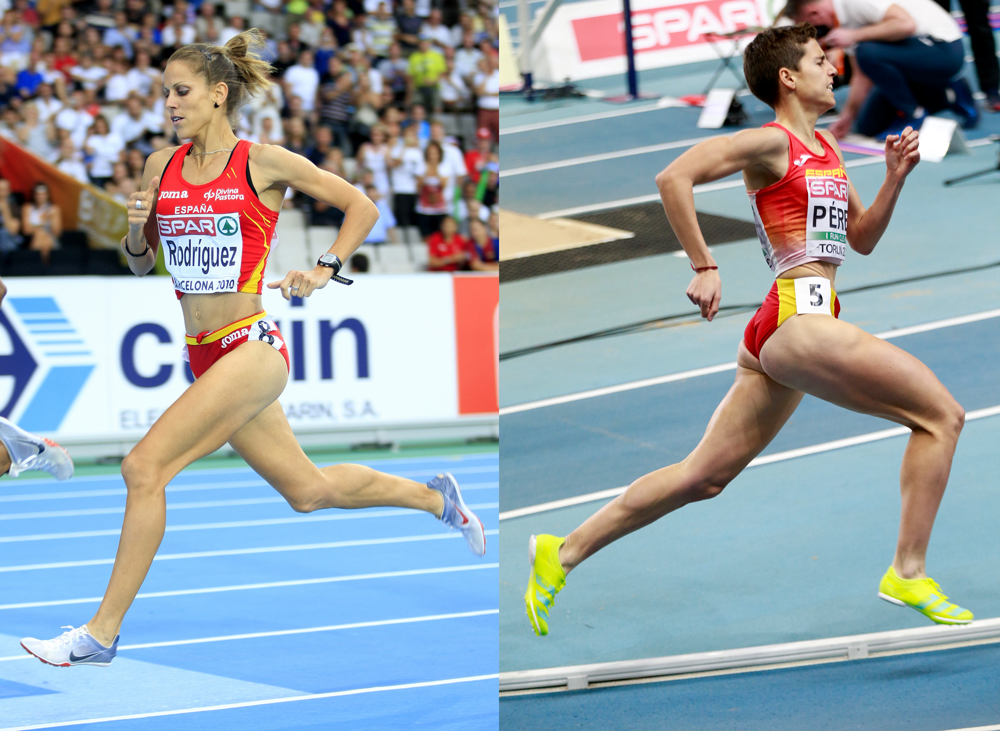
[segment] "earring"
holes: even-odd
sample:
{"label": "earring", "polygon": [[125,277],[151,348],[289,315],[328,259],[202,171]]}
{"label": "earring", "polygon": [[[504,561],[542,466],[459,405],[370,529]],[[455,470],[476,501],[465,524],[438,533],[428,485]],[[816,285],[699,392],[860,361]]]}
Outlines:
{"label": "earring", "polygon": [[219,104],[216,102],[214,105],[215,108],[219,108]]}

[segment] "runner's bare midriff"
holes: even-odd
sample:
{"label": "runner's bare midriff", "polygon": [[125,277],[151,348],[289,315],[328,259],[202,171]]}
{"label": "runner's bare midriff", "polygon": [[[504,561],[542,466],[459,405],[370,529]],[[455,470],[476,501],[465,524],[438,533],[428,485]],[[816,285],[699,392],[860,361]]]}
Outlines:
{"label": "runner's bare midriff", "polygon": [[206,294],[185,294],[180,300],[187,335],[196,336],[203,332],[216,330],[239,320],[263,311],[261,295],[254,293],[232,292]]}
{"label": "runner's bare midriff", "polygon": [[826,278],[833,285],[838,267],[837,265],[827,262],[815,261],[805,263],[783,272],[777,279],[797,279],[805,277],[816,276]]}

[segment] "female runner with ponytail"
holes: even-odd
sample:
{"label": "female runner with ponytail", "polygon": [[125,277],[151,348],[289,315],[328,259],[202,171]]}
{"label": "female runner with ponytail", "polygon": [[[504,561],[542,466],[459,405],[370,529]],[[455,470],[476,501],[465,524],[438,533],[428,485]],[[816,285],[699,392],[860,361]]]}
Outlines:
{"label": "female runner with ponytail", "polygon": [[172,54],[165,70],[163,93],[177,136],[190,142],[152,153],[146,163],[140,192],[132,194],[128,203],[129,231],[121,243],[134,273],[140,277],[152,270],[160,246],[183,312],[188,356],[196,381],[159,419],[123,461],[121,470],[128,490],[120,542],[109,585],[97,613],[88,623],[51,640],[24,639],[21,646],[44,662],[62,666],[79,664],[108,665],[116,653],[120,626],[149,569],[165,531],[165,487],[183,468],[228,443],[298,511],[394,506],[424,510],[462,531],[475,555],[485,554],[485,534],[480,520],[466,507],[454,478],[442,474],[425,485],[349,463],[317,469],[300,448],[277,400],[288,377],[288,356],[283,337],[262,307],[263,274],[285,189],[291,187],[344,212],[345,218],[336,242],[311,271],[292,271],[268,288],[280,288],[283,297],[308,297],[334,280],[348,283],[337,274],[342,264],[360,246],[378,218],[376,206],[350,184],[282,147],[249,143],[234,134],[237,113],[251,98],[267,90],[271,66],[255,54],[264,41],[256,28],[233,37],[224,47],[193,43]]}

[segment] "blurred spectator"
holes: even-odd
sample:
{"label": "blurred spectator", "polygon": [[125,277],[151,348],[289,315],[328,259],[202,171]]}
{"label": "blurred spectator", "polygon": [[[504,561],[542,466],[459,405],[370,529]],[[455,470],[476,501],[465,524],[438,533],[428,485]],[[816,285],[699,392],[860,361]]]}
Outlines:
{"label": "blurred spectator", "polygon": [[342,61],[337,55],[329,59],[329,70],[320,88],[321,107],[319,114],[319,123],[330,128],[333,134],[335,144],[345,151],[345,155],[351,153],[351,145],[348,128],[351,116],[350,108],[353,102],[353,81],[350,73],[344,69]]}
{"label": "blurred spectator", "polygon": [[305,156],[318,167],[325,161],[328,155],[333,148],[333,134],[330,128],[321,125],[317,127],[314,137],[313,144],[307,148]]}
{"label": "blurred spectator", "polygon": [[407,60],[403,58],[400,44],[394,43],[390,46],[388,58],[382,60],[377,67],[383,78],[385,84],[392,89],[394,102],[398,104],[406,102],[410,89],[409,64]]}
{"label": "blurred spectator", "polygon": [[40,182],[34,185],[30,202],[26,202],[22,209],[21,229],[24,236],[28,241],[28,249],[40,251],[43,264],[48,264],[51,251],[58,248],[58,238],[62,231],[60,207],[52,202],[48,186],[44,183]]}
{"label": "blurred spectator", "polygon": [[125,50],[125,54],[128,59],[132,59],[134,55],[133,48],[133,42],[138,39],[138,34],[134,29],[129,26],[127,16],[124,11],[119,11],[114,13],[114,26],[104,31],[102,41],[105,46],[111,47],[120,46]]}
{"label": "blurred spectator", "polygon": [[395,37],[396,27],[395,19],[391,16],[391,6],[382,0],[377,3],[376,11],[369,11],[366,22],[366,27],[370,35],[371,52],[373,56],[373,65],[378,66],[378,62],[388,57],[390,47],[393,43]]}
{"label": "blurred spectator", "polygon": [[86,167],[82,161],[82,157],[76,149],[72,137],[64,132],[65,136],[60,141],[58,152],[50,160],[57,169],[73,178],[79,182],[86,184],[91,182]]}
{"label": "blurred spectator", "polygon": [[17,141],[35,154],[47,160],[55,150],[57,140],[54,125],[41,121],[37,104],[32,101],[24,105],[23,110],[24,120],[16,126]]}
{"label": "blurred spectator", "polygon": [[154,151],[152,141],[154,137],[163,134],[163,125],[162,116],[144,108],[142,101],[138,96],[133,94],[125,101],[125,110],[116,115],[111,122],[111,130],[119,136],[126,146],[135,146],[147,155]]}
{"label": "blurred spectator", "polygon": [[477,218],[470,221],[469,260],[470,269],[478,271],[499,271],[499,255],[498,242],[491,238],[486,224]]}
{"label": "blurred spectator", "polygon": [[36,9],[39,15],[39,21],[41,28],[51,33],[61,20],[63,13],[63,9],[71,7],[73,0],[37,0]]}
{"label": "blurred spectator", "polygon": [[218,45],[224,45],[234,37],[246,29],[246,24],[244,19],[240,15],[235,15],[228,20],[228,24],[220,30],[220,35]]}
{"label": "blurred spectator", "polygon": [[499,215],[496,210],[492,210],[487,223],[490,237],[495,240],[498,249],[500,236],[499,227]]}
{"label": "blurred spectator", "polygon": [[79,64],[69,69],[70,78],[76,82],[78,88],[87,89],[97,92],[102,92],[109,76],[108,70],[94,62],[94,55],[90,51],[86,51],[81,54]]}
{"label": "blurred spectator", "polygon": [[500,88],[499,73],[496,56],[492,53],[486,53],[480,63],[480,71],[473,79],[473,85],[477,98],[477,122],[480,128],[487,128],[494,142],[499,140],[499,94]]}
{"label": "blurred spectator", "polygon": [[417,49],[421,27],[423,23],[422,19],[416,15],[414,0],[402,0],[402,11],[396,15],[397,34],[396,38],[403,52],[407,56]]}
{"label": "blurred spectator", "polygon": [[[454,188],[460,189],[464,183],[467,173],[464,157],[462,151],[450,138],[446,137],[444,125],[438,119],[430,124],[431,140],[437,143],[442,148],[443,158],[441,168],[444,174],[452,179]],[[454,192],[450,192],[448,197],[449,202],[455,197]]]}
{"label": "blurred spectator", "polygon": [[19,247],[22,241],[20,234],[21,223],[19,207],[16,200],[12,194],[8,179],[0,178],[0,253],[6,253]]}
{"label": "blurred spectator", "polygon": [[420,35],[429,39],[432,43],[443,54],[445,48],[454,46],[452,31],[442,24],[442,13],[440,9],[431,9],[428,19],[421,28]]}
{"label": "blurred spectator", "polygon": [[454,54],[450,50],[446,55],[446,70],[439,83],[439,89],[442,111],[450,113],[459,113],[471,108],[472,92],[466,80],[455,67]]}
{"label": "blurred spectator", "polygon": [[350,19],[347,14],[347,3],[343,0],[334,0],[327,14],[326,24],[334,33],[338,46],[342,48],[351,43],[352,39],[352,24]]}
{"label": "blurred spectator", "polygon": [[112,178],[105,184],[105,190],[116,200],[126,206],[130,195],[139,190],[141,178],[135,178],[130,176],[128,166],[123,162],[116,162],[113,166],[113,171]]}
{"label": "blurred spectator", "polygon": [[314,68],[321,73],[325,72],[329,67],[329,59],[337,54],[339,50],[332,29],[324,25],[324,26],[319,38],[319,42],[314,53]]}
{"label": "blurred spectator", "polygon": [[362,145],[359,149],[357,157],[360,165],[372,173],[372,183],[378,190],[382,198],[388,198],[390,190],[388,160],[390,149],[386,141],[386,131],[384,125],[378,124],[371,129],[371,141]]}
{"label": "blurred spectator", "polygon": [[141,180],[145,165],[145,155],[139,149],[133,148],[127,151],[125,161],[128,171],[128,177],[142,181]]}
{"label": "blurred spectator", "polygon": [[57,113],[63,108],[63,102],[54,96],[52,84],[44,83],[38,87],[38,97],[34,100],[38,109],[40,121],[45,122],[52,120]]}
{"label": "blurred spectator", "polygon": [[364,243],[378,244],[395,242],[395,229],[397,222],[392,210],[388,204],[386,198],[382,196],[378,189],[373,185],[368,187],[366,192],[369,198],[374,202],[380,213],[379,218],[366,238]]}
{"label": "blurred spectator", "polygon": [[492,152],[492,139],[490,130],[484,127],[480,127],[477,131],[476,136],[476,147],[465,152],[465,163],[468,175],[471,180],[478,184],[482,172],[487,168]]}
{"label": "blurred spectator", "polygon": [[55,119],[56,129],[65,130],[73,139],[73,146],[78,149],[83,149],[83,144],[87,137],[87,132],[95,119],[83,110],[84,95],[82,91],[75,91],[69,96],[68,105],[60,109]]}
{"label": "blurred spectator", "polygon": [[252,142],[263,144],[283,145],[285,139],[280,126],[276,124],[274,116],[263,116],[260,122],[260,132],[249,135],[248,139]]}
{"label": "blurred spectator", "polygon": [[111,61],[112,74],[108,77],[105,87],[104,97],[107,102],[112,103],[120,103],[127,98],[131,90],[131,84],[128,74],[128,69],[127,64],[120,61]]}
{"label": "blurred spectator", "polygon": [[129,79],[130,89],[136,91],[143,97],[147,97],[155,90],[159,97],[159,89],[162,84],[162,72],[152,67],[150,53],[143,49],[139,49],[136,54],[135,66],[128,71],[127,75]]}
{"label": "blurred spectator", "polygon": [[99,187],[104,188],[106,183],[110,180],[113,172],[113,164],[121,159],[125,144],[121,137],[116,133],[111,131],[107,121],[103,114],[98,114],[95,118],[84,146],[84,151],[90,159],[88,171],[92,182]]}
{"label": "blurred spectator", "polygon": [[450,204],[453,194],[453,180],[442,167],[443,153],[441,147],[437,142],[430,141],[424,153],[424,171],[417,179],[418,198],[415,207],[419,229],[422,237],[426,240],[428,236],[438,231],[443,217],[450,213]]}
{"label": "blurred spectator", "polygon": [[284,147],[289,150],[306,157],[307,147],[307,133],[304,121],[299,117],[294,117],[284,121],[285,142]]}
{"label": "blurred spectator", "polygon": [[483,205],[477,197],[477,184],[470,180],[464,185],[462,198],[456,205],[459,227],[464,235],[470,235],[470,220],[476,219],[487,222],[490,212],[489,208]]}
{"label": "blurred spectator", "polygon": [[358,274],[364,274],[369,272],[369,258],[363,253],[356,253],[349,258],[350,268],[350,272]]}
{"label": "blurred spectator", "polygon": [[195,42],[197,33],[195,27],[187,23],[185,11],[179,7],[175,6],[169,23],[161,29],[161,41],[166,57],[178,48]]}
{"label": "blurred spectator", "polygon": [[404,130],[402,140],[398,141],[390,152],[389,165],[391,172],[391,184],[394,195],[393,209],[397,225],[403,228],[404,236],[409,237],[408,230],[417,224],[415,213],[418,188],[418,177],[424,174],[424,159],[418,143],[416,129],[411,126]]}
{"label": "blurred spectator", "polygon": [[454,218],[447,216],[442,220],[440,230],[429,237],[427,241],[428,251],[428,271],[456,271],[460,269],[464,269],[468,259],[468,249],[469,245],[465,238],[458,233],[458,229]]}
{"label": "blurred spectator", "polygon": [[391,15],[393,15],[395,11],[393,0],[363,0],[364,11],[369,15],[375,14],[381,5],[385,5],[387,12]]}
{"label": "blurred spectator", "polygon": [[38,88],[44,80],[43,74],[38,70],[38,66],[43,63],[41,51],[34,49],[30,52],[28,63],[21,69],[17,73],[15,82],[15,86],[22,98],[28,98],[35,95]]}
{"label": "blurred spectator", "polygon": [[4,108],[0,115],[0,136],[15,142],[17,141],[17,127],[22,123],[21,116],[15,108],[9,106]]}
{"label": "blurred spectator", "polygon": [[447,67],[444,57],[437,49],[432,47],[430,40],[427,36],[421,35],[417,50],[409,56],[408,72],[414,89],[425,108],[436,114],[440,111],[439,80],[447,71]]}
{"label": "blurred spectator", "polygon": [[298,58],[297,62],[286,70],[282,80],[286,97],[297,95],[302,99],[302,108],[307,112],[311,112],[315,109],[320,77],[314,66],[314,57],[311,50],[304,50]]}
{"label": "blurred spectator", "polygon": [[460,75],[465,79],[471,80],[474,75],[479,71],[479,63],[483,56],[482,52],[475,43],[475,37],[473,33],[468,32],[463,35],[461,46],[456,49],[455,54],[455,68]]}
{"label": "blurred spectator", "polygon": [[197,41],[217,45],[222,45],[223,22],[216,14],[216,5],[209,0],[205,0],[198,8],[198,15],[195,20],[195,33]]}

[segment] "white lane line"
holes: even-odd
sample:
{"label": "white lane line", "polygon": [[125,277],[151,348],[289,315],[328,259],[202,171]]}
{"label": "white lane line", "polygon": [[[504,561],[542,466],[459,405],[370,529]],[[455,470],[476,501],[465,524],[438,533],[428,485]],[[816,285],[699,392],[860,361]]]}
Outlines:
{"label": "white lane line", "polygon": [[[165,531],[170,532],[222,529],[333,521],[341,520],[370,519],[404,516],[423,515],[423,511],[411,509],[402,509],[388,510],[380,509],[376,511],[364,510],[281,518],[182,525],[167,525]],[[0,537],[0,543],[12,543],[30,541],[83,538],[120,535],[120,528],[113,529],[56,533],[7,536]],[[497,502],[468,505],[472,510],[487,510],[499,508]]]}
{"label": "white lane line", "polygon": [[[773,454],[757,458],[751,461],[748,468],[835,450],[908,434],[910,430],[904,426],[893,428]],[[615,497],[625,492],[629,486],[615,488],[522,508],[501,512],[499,517],[501,521],[549,511],[580,504]],[[1000,406],[995,406],[966,413],[966,422],[1000,414]]]}
{"label": "white lane line", "polygon": [[[598,203],[535,214],[536,218],[547,219],[584,214],[604,210],[652,202],[661,200],[659,194],[649,194],[641,196]],[[711,183],[694,187],[693,192],[696,194],[741,187],[745,186],[742,180],[736,180]],[[867,157],[846,161],[846,167],[851,168],[867,166],[884,162],[883,157]],[[971,141],[967,143],[970,148],[980,147],[991,143],[989,139]],[[576,158],[571,162],[575,165],[597,161],[584,158]],[[697,142],[711,137],[706,137],[693,140]],[[549,163],[550,166],[558,163]],[[525,168],[514,170],[527,170]],[[558,161],[561,163],[569,161]],[[527,172],[537,172],[532,170]]]}
{"label": "white lane line", "polygon": [[[127,489],[123,487],[101,490],[88,490],[48,493],[4,495],[0,497],[0,503],[9,502],[27,502],[39,500],[45,500],[123,496],[127,495]],[[168,487],[164,490],[168,493],[254,487],[271,489],[267,483],[262,481],[218,484],[199,484],[188,486]],[[462,482],[461,487],[463,492],[496,488],[499,482],[486,482],[468,483]]]}
{"label": "white lane line", "polygon": [[[420,569],[295,580],[236,585],[210,587],[194,589],[138,593],[135,598],[157,598],[277,588],[377,579],[392,578],[495,569],[499,567],[499,563],[490,563],[425,569]],[[0,605],[0,610],[30,608],[48,606],[61,606],[101,602],[103,597],[83,598],[37,602],[26,602]]]}
{"label": "white lane line", "polygon": [[501,169],[500,178],[510,177],[586,164],[597,162],[653,153],[692,146],[706,140],[721,137],[726,135],[711,135],[701,137],[656,144],[597,154],[526,166],[517,168]]}
{"label": "white lane line", "polygon": [[[732,370],[736,369],[736,361],[718,365],[685,371],[673,374],[575,393],[501,408],[499,412],[500,416],[617,393],[660,384]],[[873,334],[878,338],[886,340],[1000,317],[1000,308],[971,314],[944,319]]]}
{"label": "white lane line", "polygon": [[[454,539],[463,538],[462,534],[454,532],[372,539],[363,539],[320,543],[219,550],[156,555],[153,561],[180,560],[214,557],[271,553],[352,547]],[[110,565],[114,563],[114,558],[6,566],[0,566],[0,573],[82,567],[100,565]],[[484,530],[487,536],[499,534],[499,530]]]}
{"label": "white lane line", "polygon": [[[105,508],[88,508],[72,510],[52,511],[43,511],[0,514],[0,521],[31,519],[48,519],[53,518],[124,514],[124,505]],[[285,499],[279,496],[195,502],[167,504],[167,510],[173,510],[198,509],[224,507],[285,503]]]}
{"label": "white lane line", "polygon": [[[119,646],[117,650],[122,651],[218,642],[334,631],[352,629],[406,624],[494,615],[499,613],[499,609],[490,609],[455,613],[401,618],[297,629],[272,631],[169,641],[154,642]],[[33,659],[31,655],[25,653],[13,656],[0,657],[0,662]]]}
{"label": "white lane line", "polygon": [[331,692],[210,706],[107,717],[24,726],[0,728],[0,731],[33,731],[37,730],[125,720],[129,720],[233,709],[347,696],[380,692],[414,689],[498,679],[499,673],[485,675],[471,676],[385,686],[378,686]]}
{"label": "white lane line", "polygon": [[654,111],[665,108],[655,105],[639,108],[630,108],[578,116],[568,118],[508,127],[501,125],[500,136],[510,135],[547,129],[562,126],[613,118]]}

